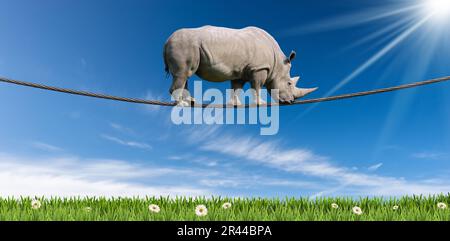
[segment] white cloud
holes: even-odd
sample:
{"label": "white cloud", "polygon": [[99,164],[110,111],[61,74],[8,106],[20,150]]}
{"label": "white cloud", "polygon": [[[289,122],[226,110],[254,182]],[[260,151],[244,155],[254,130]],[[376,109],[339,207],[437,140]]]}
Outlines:
{"label": "white cloud", "polygon": [[41,159],[33,157],[22,157],[0,153],[0,196],[47,196],[103,196],[107,197],[118,196],[173,196],[180,195],[187,196],[210,195],[210,190],[187,185],[149,185],[136,182],[137,177],[146,178],[157,177],[168,175],[178,176],[185,175],[190,171],[167,168],[151,168],[127,163],[122,161],[106,160],[97,160],[93,159],[85,160],[73,157],[65,158]]}
{"label": "white cloud", "polygon": [[337,192],[341,190],[347,186],[349,185],[345,184],[339,184],[339,185],[335,187],[329,188],[325,190],[315,193],[308,198],[313,199],[315,199],[323,196],[332,194]]}
{"label": "white cloud", "polygon": [[219,179],[215,178],[217,179],[202,179],[198,182],[205,186],[211,187],[234,188],[239,186],[244,187],[249,187],[247,186],[241,186],[242,184],[242,182],[238,180],[228,179]]}
{"label": "white cloud", "polygon": [[36,148],[46,151],[53,152],[58,152],[63,151],[63,149],[54,145],[48,144],[49,143],[39,142],[33,142],[32,145]]}
{"label": "white cloud", "polygon": [[191,155],[172,155],[168,157],[167,158],[167,159],[172,160],[185,160],[191,157],[189,156]]}
{"label": "white cloud", "polygon": [[240,173],[238,174],[234,173],[233,175],[227,174],[229,175],[212,178],[204,178],[199,180],[199,183],[203,185],[208,187],[231,188],[247,189],[250,188],[258,188],[271,186],[272,187],[281,187],[298,188],[309,189],[318,188],[322,186],[314,182],[300,181],[287,180],[285,179],[271,178],[255,175],[247,175]]}
{"label": "white cloud", "polygon": [[[147,91],[146,95],[145,95],[144,99],[149,100],[154,100],[163,101],[163,99],[164,99],[162,95],[157,95],[150,91]],[[160,110],[161,108],[161,106],[157,105],[145,105],[144,107],[147,111],[151,112],[155,112]],[[170,95],[168,94],[166,95],[170,97]]]}
{"label": "white cloud", "polygon": [[80,60],[80,62],[82,69],[86,69],[87,65],[87,61],[86,60],[83,56]]}
{"label": "white cloud", "polygon": [[135,135],[136,132],[132,129],[124,126],[117,123],[112,122],[108,124],[110,125],[110,127],[122,133],[130,135]]}
{"label": "white cloud", "polygon": [[217,159],[203,156],[196,155],[198,156],[188,158],[184,158],[186,159],[191,161],[191,162],[205,166],[211,167],[215,167],[219,165],[219,161]]}
{"label": "white cloud", "polygon": [[412,157],[418,159],[439,160],[440,160],[444,159],[448,157],[446,153],[438,152],[419,152],[417,153],[412,154]]}
{"label": "white cloud", "polygon": [[199,143],[205,141],[213,139],[211,138],[216,138],[220,130],[224,126],[220,125],[192,125],[189,127],[184,129],[181,133],[182,137],[186,137],[186,141],[188,141],[190,145],[191,144]]}
{"label": "white cloud", "polygon": [[384,163],[379,163],[375,164],[371,166],[368,167],[368,170],[371,171],[375,171],[379,169],[383,164]]}
{"label": "white cloud", "polygon": [[255,138],[239,138],[221,135],[221,139],[217,139],[213,142],[206,142],[201,143],[201,149],[229,155],[288,172],[293,173],[298,173],[309,176],[331,181],[338,183],[339,188],[334,191],[353,188],[355,193],[363,195],[394,195],[417,194],[424,194],[445,193],[450,190],[450,185],[447,181],[442,180],[441,185],[431,185],[423,181],[406,181],[401,178],[389,177],[360,173],[348,168],[338,166],[331,163],[328,158],[317,154],[309,150],[300,148],[290,149],[281,148],[278,142],[272,141],[266,141],[262,142]]}
{"label": "white cloud", "polygon": [[67,112],[66,114],[69,118],[74,119],[80,119],[82,114],[81,111],[69,111],[71,112]]}
{"label": "white cloud", "polygon": [[100,136],[105,139],[116,143],[121,145],[138,148],[142,149],[146,149],[148,150],[152,149],[152,146],[146,143],[141,142],[129,141],[123,140],[119,138],[104,134]]}
{"label": "white cloud", "polygon": [[109,181],[93,181],[75,178],[70,176],[53,176],[34,174],[35,170],[30,169],[30,173],[23,175],[10,172],[0,171],[0,182],[1,196],[13,196],[17,197],[22,196],[102,196],[110,197],[115,196],[164,196],[189,195],[194,196],[201,195],[205,195],[204,191],[188,187],[154,187],[130,183]]}

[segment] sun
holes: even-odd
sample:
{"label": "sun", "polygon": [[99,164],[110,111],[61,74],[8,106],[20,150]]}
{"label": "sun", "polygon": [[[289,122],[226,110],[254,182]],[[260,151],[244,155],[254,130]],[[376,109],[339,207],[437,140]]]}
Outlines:
{"label": "sun", "polygon": [[426,14],[429,14],[439,19],[444,19],[449,17],[450,13],[450,0],[423,0],[426,2],[424,3]]}

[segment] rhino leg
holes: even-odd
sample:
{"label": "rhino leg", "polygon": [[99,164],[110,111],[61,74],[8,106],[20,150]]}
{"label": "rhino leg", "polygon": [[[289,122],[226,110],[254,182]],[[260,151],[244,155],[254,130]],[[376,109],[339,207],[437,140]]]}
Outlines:
{"label": "rhino leg", "polygon": [[188,80],[186,80],[185,87],[184,89],[186,90],[183,92],[183,100],[185,100],[191,103],[192,104],[196,103],[195,102],[195,98],[193,98],[190,94],[189,90],[188,89]]}
{"label": "rhino leg", "polygon": [[263,105],[267,103],[265,101],[261,99],[260,93],[261,89],[265,82],[267,78],[267,70],[263,69],[265,70],[260,70],[253,73],[250,81],[251,85],[251,88],[254,89],[254,95],[255,101],[257,105]]}
{"label": "rhino leg", "polygon": [[191,96],[188,89],[188,80],[193,74],[198,66],[192,66],[179,63],[176,63],[171,66],[173,79],[171,87],[169,91],[171,95],[172,95],[176,102],[184,106],[192,104],[195,100]]}
{"label": "rhino leg", "polygon": [[233,94],[232,94],[231,98],[228,103],[230,105],[237,106],[241,105],[240,98],[241,94],[243,91],[243,87],[245,83],[244,81],[240,80],[232,80],[231,82],[231,86],[233,90]]}
{"label": "rhino leg", "polygon": [[178,105],[186,106],[190,106],[186,96],[190,96],[189,92],[186,88],[187,80],[188,76],[183,77],[173,76],[172,86],[171,86],[169,91],[173,98],[174,98]]}
{"label": "rhino leg", "polygon": [[188,79],[198,70],[200,61],[199,51],[194,47],[174,45],[173,42],[171,46],[169,42],[170,46],[166,47],[166,50],[164,54],[167,67],[168,70],[173,77],[172,85],[169,91],[172,96],[178,104],[185,105],[193,104],[194,99],[191,96],[188,90],[187,83]]}

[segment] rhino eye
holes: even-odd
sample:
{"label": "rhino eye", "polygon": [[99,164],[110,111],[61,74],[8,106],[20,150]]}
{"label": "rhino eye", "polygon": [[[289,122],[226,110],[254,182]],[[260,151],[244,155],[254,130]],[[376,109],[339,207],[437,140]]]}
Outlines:
{"label": "rhino eye", "polygon": [[288,85],[291,86],[293,84],[290,82],[288,82]]}

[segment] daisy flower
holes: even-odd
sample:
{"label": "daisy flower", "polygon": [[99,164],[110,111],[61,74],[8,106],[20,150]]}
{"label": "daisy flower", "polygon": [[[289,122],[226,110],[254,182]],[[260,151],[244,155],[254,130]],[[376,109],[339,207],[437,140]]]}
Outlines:
{"label": "daisy flower", "polygon": [[446,209],[447,207],[447,205],[445,203],[441,202],[440,201],[437,205],[438,208],[441,209]]}
{"label": "daisy flower", "polygon": [[352,208],[353,213],[357,215],[361,215],[363,213],[360,207],[356,206]]}
{"label": "daisy flower", "polygon": [[160,211],[160,207],[158,205],[154,204],[150,204],[148,207],[149,211],[156,213],[159,213]]}
{"label": "daisy flower", "polygon": [[195,210],[196,215],[199,216],[206,216],[208,211],[205,205],[198,205]]}
{"label": "daisy flower", "polygon": [[41,206],[41,202],[39,200],[35,199],[34,198],[31,202],[31,207],[34,209],[39,209]]}
{"label": "daisy flower", "polygon": [[90,207],[86,207],[83,209],[87,212],[89,212],[93,209]]}
{"label": "daisy flower", "polygon": [[395,205],[391,208],[395,211],[396,210],[398,210],[399,206],[398,205]]}
{"label": "daisy flower", "polygon": [[225,202],[222,206],[223,209],[226,209],[231,208],[231,203],[227,202]]}
{"label": "daisy flower", "polygon": [[334,203],[332,203],[331,206],[333,209],[338,209],[339,208],[338,204]]}

